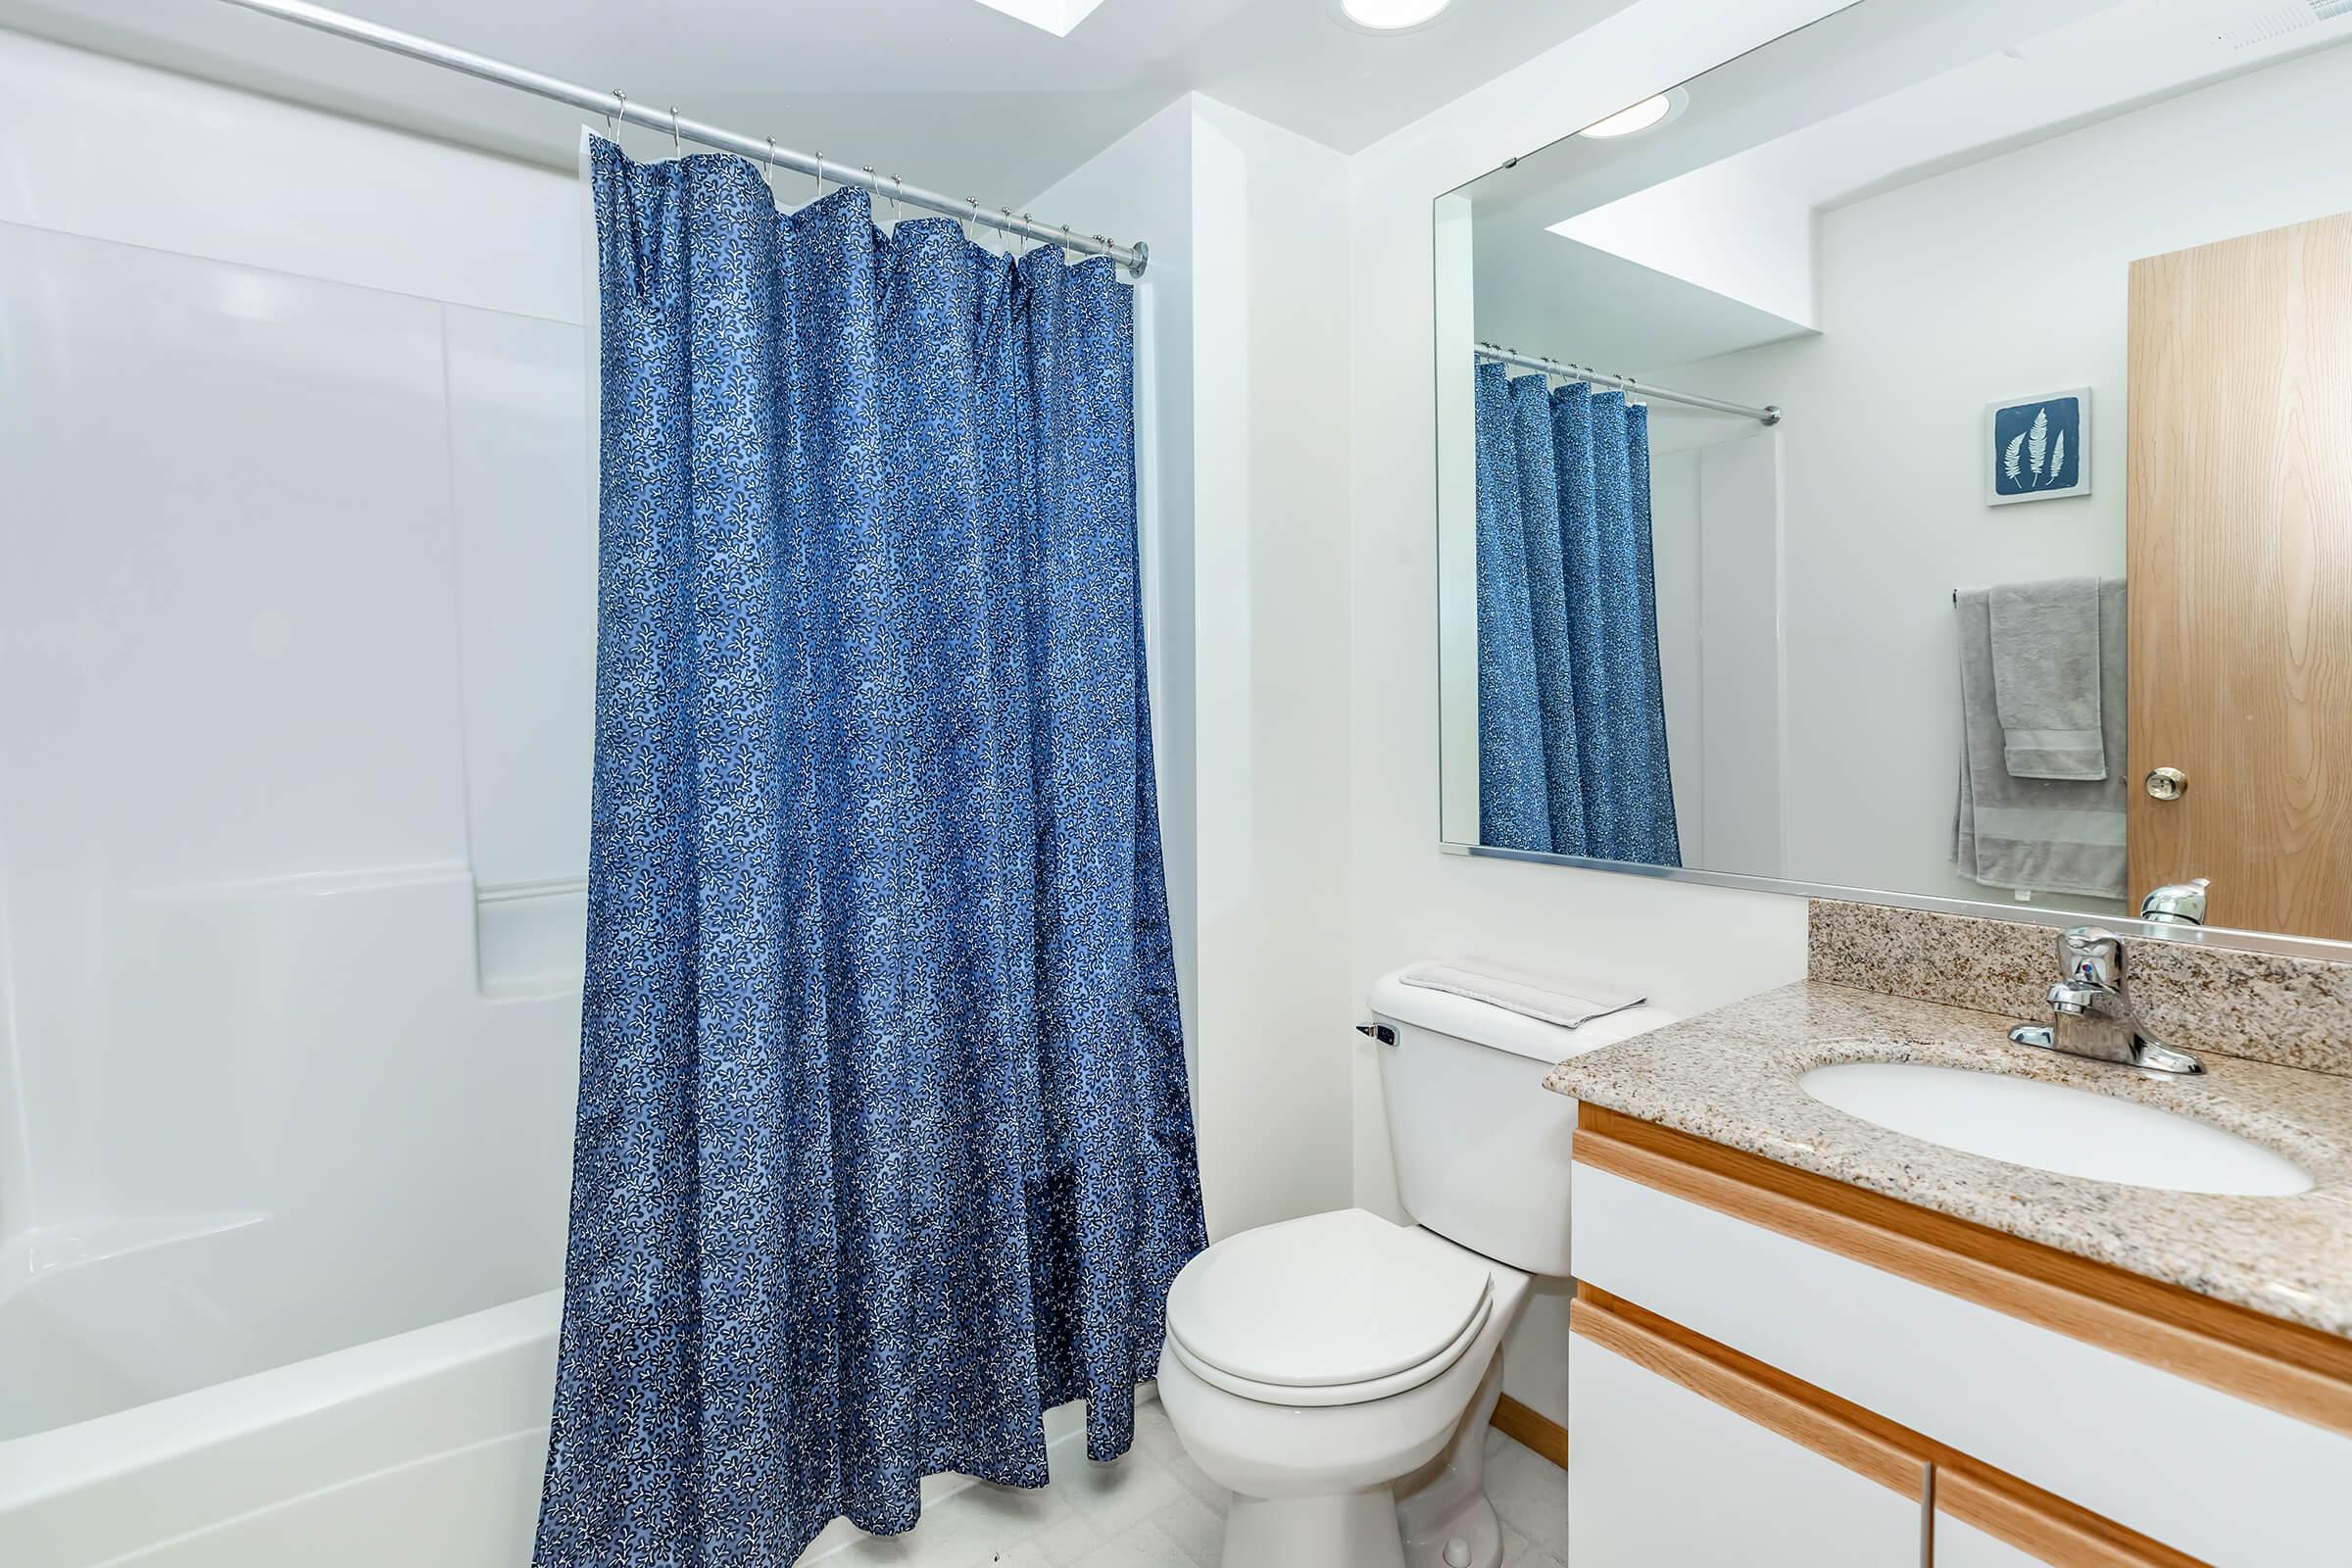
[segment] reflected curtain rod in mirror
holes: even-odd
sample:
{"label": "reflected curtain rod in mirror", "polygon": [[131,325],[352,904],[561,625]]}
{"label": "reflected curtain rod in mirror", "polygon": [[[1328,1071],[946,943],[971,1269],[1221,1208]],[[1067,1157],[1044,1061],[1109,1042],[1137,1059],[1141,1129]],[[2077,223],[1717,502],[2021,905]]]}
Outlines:
{"label": "reflected curtain rod in mirror", "polygon": [[1644,398],[1669,402],[1752,418],[1767,426],[1780,424],[1784,411],[1777,405],[1757,407],[1642,383],[1631,377],[1613,375],[1569,362],[1520,354],[1492,344],[1481,343],[1473,350],[1476,357],[1570,379],[1635,393]]}

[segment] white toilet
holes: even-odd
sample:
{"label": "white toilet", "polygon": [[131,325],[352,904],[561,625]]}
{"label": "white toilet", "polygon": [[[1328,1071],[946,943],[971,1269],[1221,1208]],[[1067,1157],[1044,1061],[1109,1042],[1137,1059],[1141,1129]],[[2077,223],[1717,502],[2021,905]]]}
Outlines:
{"label": "white toilet", "polygon": [[1234,1493],[1223,1547],[1223,1568],[1492,1568],[1501,1560],[1500,1525],[1481,1487],[1484,1436],[1501,1386],[1500,1345],[1536,1275],[1568,1276],[1570,1148],[1575,1102],[1539,1087],[1548,1065],[1673,1020],[1659,1008],[1641,1006],[1568,1030],[1469,999],[1402,984],[1392,974],[1374,986],[1371,1010],[1395,1037],[1380,1053],[1400,1198],[1419,1224],[1403,1227],[1355,1208],[1245,1231],[1212,1246],[1182,1270],[1171,1291],[1157,1383],[1167,1415],[1195,1462]]}

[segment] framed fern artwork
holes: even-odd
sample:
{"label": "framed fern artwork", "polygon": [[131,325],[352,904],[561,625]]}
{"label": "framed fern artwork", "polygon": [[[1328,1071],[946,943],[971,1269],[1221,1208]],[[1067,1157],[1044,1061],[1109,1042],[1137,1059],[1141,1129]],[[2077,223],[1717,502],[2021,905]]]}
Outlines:
{"label": "framed fern artwork", "polygon": [[2082,387],[2027,399],[1992,403],[1985,408],[1987,505],[2002,505],[2084,495],[2090,493],[2090,388]]}

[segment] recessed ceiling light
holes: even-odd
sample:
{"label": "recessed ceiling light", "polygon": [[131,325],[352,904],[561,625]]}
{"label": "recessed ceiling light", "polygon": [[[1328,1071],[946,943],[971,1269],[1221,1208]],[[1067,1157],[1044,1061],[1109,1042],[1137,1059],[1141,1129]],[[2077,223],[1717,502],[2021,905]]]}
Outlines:
{"label": "recessed ceiling light", "polygon": [[1362,29],[1386,32],[1403,31],[1423,26],[1437,20],[1451,0],[1339,0],[1339,9],[1346,21]]}
{"label": "recessed ceiling light", "polygon": [[1579,134],[1589,138],[1605,139],[1635,134],[1653,128],[1679,114],[1688,102],[1688,94],[1680,87],[1651,97],[1607,117],[1583,129]]}
{"label": "recessed ceiling light", "polygon": [[1034,25],[1058,37],[1066,36],[1101,4],[1102,0],[978,0],[981,4]]}

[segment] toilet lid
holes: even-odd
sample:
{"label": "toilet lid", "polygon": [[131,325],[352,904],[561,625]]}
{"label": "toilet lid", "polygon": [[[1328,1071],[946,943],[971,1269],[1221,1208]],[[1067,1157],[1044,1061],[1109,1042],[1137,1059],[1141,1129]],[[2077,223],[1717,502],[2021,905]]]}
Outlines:
{"label": "toilet lid", "polygon": [[1353,1208],[1259,1228],[1219,1242],[1186,1265],[1170,1289],[1168,1331],[1190,1357],[1251,1383],[1306,1388],[1367,1383],[1424,1365],[1462,1343],[1464,1332],[1485,1308],[1494,1284],[1491,1268],[1439,1239]]}

